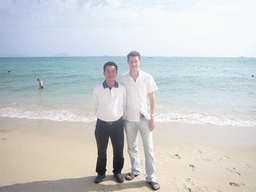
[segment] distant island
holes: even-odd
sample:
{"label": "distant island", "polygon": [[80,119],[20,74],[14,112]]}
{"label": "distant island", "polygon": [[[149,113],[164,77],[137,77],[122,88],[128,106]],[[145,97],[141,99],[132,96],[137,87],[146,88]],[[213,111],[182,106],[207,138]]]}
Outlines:
{"label": "distant island", "polygon": [[52,57],[69,57],[69,55],[65,53],[59,53],[61,54],[57,54]]}
{"label": "distant island", "polygon": [[28,56],[16,54],[7,54],[2,57],[26,57]]}

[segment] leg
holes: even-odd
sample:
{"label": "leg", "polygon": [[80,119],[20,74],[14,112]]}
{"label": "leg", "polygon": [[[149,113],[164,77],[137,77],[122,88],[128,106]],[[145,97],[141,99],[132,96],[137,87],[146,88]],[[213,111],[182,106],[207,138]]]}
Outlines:
{"label": "leg", "polygon": [[129,153],[132,168],[131,169],[132,173],[139,175],[140,173],[140,163],[138,151],[138,139],[137,134],[138,136],[138,129],[137,124],[138,123],[134,122],[125,121],[125,129],[127,138],[128,148],[128,155]]}
{"label": "leg", "polygon": [[146,180],[148,182],[155,182],[156,180],[155,168],[155,164],[153,148],[153,135],[151,130],[149,129],[148,124],[148,120],[142,118],[140,122],[140,133],[142,138],[144,150],[145,155],[145,159],[146,171],[147,175]]}
{"label": "leg", "polygon": [[109,127],[110,132],[110,136],[112,144],[113,150],[113,173],[116,174],[121,173],[124,163],[123,153],[124,143],[124,133],[123,124],[123,120],[121,119],[113,124],[113,125]]}
{"label": "leg", "polygon": [[107,160],[106,156],[107,156],[106,152],[108,144],[109,135],[107,127],[105,126],[104,125],[101,121],[97,120],[95,132],[96,142],[97,142],[98,154],[96,169],[96,172],[100,175],[104,175],[106,171],[106,164]]}

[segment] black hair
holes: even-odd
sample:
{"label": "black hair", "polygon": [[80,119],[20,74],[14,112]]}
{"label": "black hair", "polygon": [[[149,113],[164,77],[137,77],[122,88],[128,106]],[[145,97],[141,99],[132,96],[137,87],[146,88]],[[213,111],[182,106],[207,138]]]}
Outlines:
{"label": "black hair", "polygon": [[104,71],[104,73],[108,65],[109,66],[114,66],[116,70],[116,73],[118,69],[117,64],[111,61],[112,62],[109,62],[105,63],[103,69]]}

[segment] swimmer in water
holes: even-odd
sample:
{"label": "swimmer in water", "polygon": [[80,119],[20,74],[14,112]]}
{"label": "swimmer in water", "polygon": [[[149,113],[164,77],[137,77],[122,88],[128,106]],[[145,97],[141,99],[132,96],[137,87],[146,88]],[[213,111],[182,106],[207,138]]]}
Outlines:
{"label": "swimmer in water", "polygon": [[38,77],[37,81],[39,82],[39,89],[43,89],[43,83]]}

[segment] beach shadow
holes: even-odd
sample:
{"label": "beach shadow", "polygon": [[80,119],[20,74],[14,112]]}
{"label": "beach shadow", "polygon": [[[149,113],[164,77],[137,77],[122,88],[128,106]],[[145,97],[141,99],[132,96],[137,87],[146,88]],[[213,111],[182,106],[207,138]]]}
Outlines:
{"label": "beach shadow", "polygon": [[125,181],[121,184],[116,182],[113,176],[107,176],[102,183],[98,184],[95,184],[94,181],[95,177],[93,175],[92,177],[88,177],[72,179],[53,180],[49,181],[38,181],[29,183],[17,184],[6,186],[4,186],[0,187],[0,192],[23,192],[27,191],[32,192],[77,192],[100,191],[121,191],[126,189],[130,189],[132,191],[133,188],[136,191],[146,187],[150,190],[149,185],[145,182],[147,181]]}

